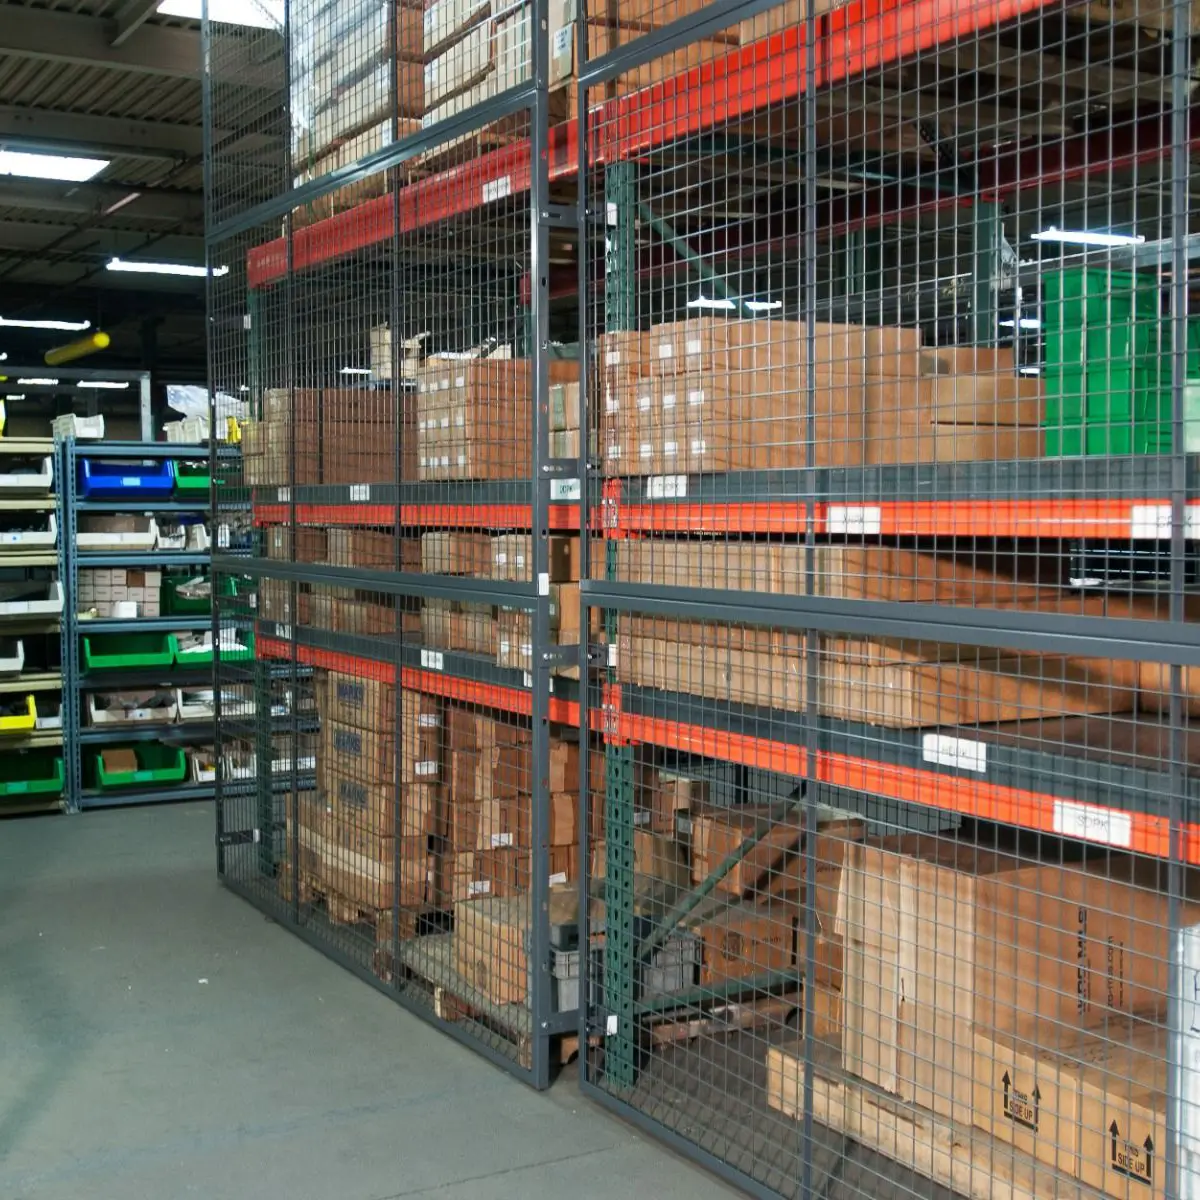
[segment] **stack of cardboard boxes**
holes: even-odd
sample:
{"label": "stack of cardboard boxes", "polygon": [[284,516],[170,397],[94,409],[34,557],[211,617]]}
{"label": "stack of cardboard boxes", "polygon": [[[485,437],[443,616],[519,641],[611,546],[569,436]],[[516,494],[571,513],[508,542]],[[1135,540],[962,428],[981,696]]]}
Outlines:
{"label": "stack of cardboard boxes", "polygon": [[[844,1028],[840,1042],[845,1071],[896,1097],[960,1125],[975,1128],[1112,1196],[1163,1195],[1162,1152],[1165,1143],[1168,979],[1172,954],[1167,897],[1153,865],[1115,854],[1102,863],[1069,866],[1041,862],[952,840],[905,835],[848,846],[838,905],[838,932],[844,943]],[[1180,914],[1183,926],[1200,923],[1200,907],[1184,900]]]}
{"label": "stack of cardboard boxes", "polygon": [[136,616],[157,618],[160,614],[162,571],[121,568],[92,568],[80,570],[78,574],[77,609],[78,613],[90,613],[99,618],[110,618],[116,615],[115,606],[131,603],[136,604]]}
{"label": "stack of cardboard boxes", "polygon": [[[597,341],[601,453],[607,474],[658,475],[895,463],[921,463],[1038,457],[1041,453],[1041,383],[1017,377],[1010,352],[923,351],[916,329],[817,325],[811,363],[805,326],[789,321],[702,317],[655,326],[647,333],[604,334]],[[813,424],[810,438],[807,415],[811,393]]]}
{"label": "stack of cardboard boxes", "polygon": [[[293,162],[298,170],[297,187],[353,164],[419,128],[425,106],[423,65],[422,6],[412,0],[354,0],[349,4],[333,6],[317,0],[304,0],[292,17],[291,82],[293,131]],[[302,224],[318,220],[387,192],[388,174],[383,172],[317,199],[295,212]]]}

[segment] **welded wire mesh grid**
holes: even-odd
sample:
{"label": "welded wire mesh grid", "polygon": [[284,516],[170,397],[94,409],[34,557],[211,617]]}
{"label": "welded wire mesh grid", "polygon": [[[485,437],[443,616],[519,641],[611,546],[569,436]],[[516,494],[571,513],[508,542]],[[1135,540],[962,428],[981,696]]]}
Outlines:
{"label": "welded wire mesh grid", "polygon": [[1185,1195],[1191,1123],[1187,993],[1193,812],[1189,382],[1192,372],[1188,6],[904,5],[776,6],[714,35],[715,10],[669,13],[698,27],[685,51],[650,13],[626,7],[590,16],[585,246],[590,602],[607,648],[585,689],[603,768],[589,777],[587,1090],[760,1193],[789,1195]]}
{"label": "welded wire mesh grid", "polygon": [[[251,593],[227,600],[224,617],[254,627],[254,661],[221,664],[222,677],[286,682],[306,697],[303,721],[256,706],[250,724],[221,720],[239,771],[222,779],[223,878],[340,960],[541,1086],[549,1080],[549,1037],[574,1028],[578,972],[575,948],[579,742],[564,710],[552,712],[550,679],[578,638],[578,537],[551,536],[536,465],[551,451],[550,405],[536,406],[538,387],[555,388],[558,433],[578,432],[577,359],[566,347],[538,384],[533,357],[545,315],[535,295],[530,109],[511,100],[531,79],[531,6],[291,5],[287,28],[290,179],[266,204],[272,215],[247,232],[248,215],[217,225],[209,253],[231,269],[211,282],[214,388],[248,398],[238,494],[250,511],[249,557],[223,563],[254,580]],[[472,121],[461,114],[498,98],[500,107]],[[552,922],[563,985],[557,987],[550,947]]]}

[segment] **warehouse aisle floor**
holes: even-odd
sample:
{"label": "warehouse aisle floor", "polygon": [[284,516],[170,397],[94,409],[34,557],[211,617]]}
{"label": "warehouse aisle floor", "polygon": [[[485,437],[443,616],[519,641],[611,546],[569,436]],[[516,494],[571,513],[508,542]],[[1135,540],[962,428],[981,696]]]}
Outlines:
{"label": "warehouse aisle floor", "polygon": [[416,1019],[224,890],[215,877],[212,806],[190,805],[0,822],[0,1195],[9,1200],[249,1200],[385,1200],[394,1196],[473,1200],[648,1196],[708,1200],[734,1194],[582,1099],[571,1076],[538,1096]]}

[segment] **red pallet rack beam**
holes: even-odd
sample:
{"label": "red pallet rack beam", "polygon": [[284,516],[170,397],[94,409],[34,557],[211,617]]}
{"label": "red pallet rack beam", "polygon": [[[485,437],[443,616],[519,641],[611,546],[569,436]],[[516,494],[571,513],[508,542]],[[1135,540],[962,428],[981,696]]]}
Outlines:
{"label": "red pallet rack beam", "polygon": [[[449,528],[491,530],[529,529],[533,525],[530,506],[513,504],[406,505],[316,504],[301,503],[295,506],[297,524],[334,527],[349,526],[425,529]],[[259,527],[289,524],[292,510],[288,504],[254,504],[253,523]],[[552,530],[570,532],[578,530],[580,517],[578,505],[550,505],[549,524]]]}

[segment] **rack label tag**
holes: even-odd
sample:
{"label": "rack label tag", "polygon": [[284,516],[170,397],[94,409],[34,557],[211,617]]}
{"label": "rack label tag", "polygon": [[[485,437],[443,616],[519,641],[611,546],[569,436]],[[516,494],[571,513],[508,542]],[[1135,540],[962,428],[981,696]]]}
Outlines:
{"label": "rack label tag", "polygon": [[351,502],[366,502],[370,500],[370,496],[371,490],[369,485],[350,485],[349,490],[349,498]]}
{"label": "rack label tag", "polygon": [[864,535],[874,535],[882,532],[882,509],[878,506],[844,505],[829,505],[827,523],[829,533]]}
{"label": "rack label tag", "polygon": [[421,652],[421,666],[426,669],[438,671],[444,670],[444,654],[441,652],[423,649]]}
{"label": "rack label tag", "polygon": [[1154,505],[1131,505],[1130,526],[1130,537],[1135,538],[1162,540],[1171,538],[1171,504],[1156,504]]}
{"label": "rack label tag", "polygon": [[482,187],[482,202],[486,204],[508,197],[512,191],[512,185],[511,176],[505,175],[493,180],[485,182]]}
{"label": "rack label tag", "polygon": [[579,479],[552,480],[550,486],[550,501],[555,502],[579,501],[581,497],[581,487]]}
{"label": "rack label tag", "polygon": [[1066,800],[1054,800],[1053,832],[1064,836],[1126,848],[1132,845],[1132,815],[1117,810]]}
{"label": "rack label tag", "polygon": [[280,503],[289,503],[291,498],[290,488],[282,487],[277,489],[277,501]]}
{"label": "rack label tag", "polygon": [[687,494],[687,475],[667,475],[647,478],[646,489],[648,497],[652,499],[678,499],[685,498]]}
{"label": "rack label tag", "polygon": [[987,771],[987,752],[986,743],[936,733],[923,735],[922,748],[924,761],[960,769],[983,773]]}

